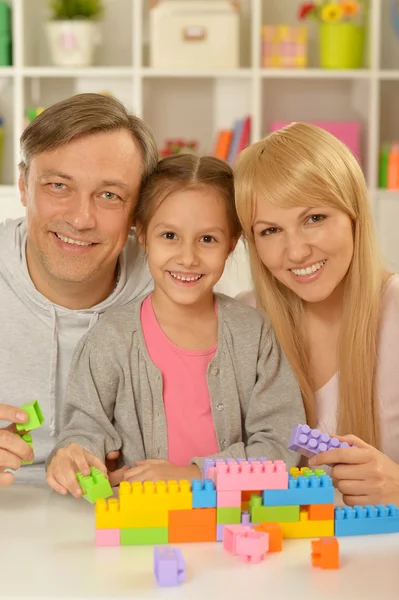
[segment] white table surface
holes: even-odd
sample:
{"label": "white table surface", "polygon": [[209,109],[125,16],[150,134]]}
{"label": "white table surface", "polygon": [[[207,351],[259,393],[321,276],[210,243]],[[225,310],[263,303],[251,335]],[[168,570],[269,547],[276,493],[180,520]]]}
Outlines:
{"label": "white table surface", "polygon": [[94,508],[85,501],[57,495],[46,487],[13,486],[0,491],[0,600],[63,598],[67,599],[106,598],[212,600],[313,600],[399,600],[399,534],[339,538],[341,553],[341,568],[337,571],[325,571],[311,567],[311,540],[285,540],[282,553],[268,554],[265,561],[255,565],[244,564],[224,551],[221,543],[179,544],[187,563],[187,582],[178,587],[158,588],[153,575],[153,546],[96,548],[94,544]]}

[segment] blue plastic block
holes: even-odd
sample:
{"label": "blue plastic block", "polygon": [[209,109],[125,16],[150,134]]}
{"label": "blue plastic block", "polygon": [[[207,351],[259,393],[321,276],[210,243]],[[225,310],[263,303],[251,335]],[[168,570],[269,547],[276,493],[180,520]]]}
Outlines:
{"label": "blue plastic block", "polygon": [[319,477],[316,475],[294,477],[290,475],[289,477],[287,490],[266,490],[262,492],[263,500],[263,506],[286,506],[299,505],[322,504],[334,504],[334,489],[331,477],[323,474]]}
{"label": "blue plastic block", "polygon": [[372,505],[338,508],[335,509],[335,536],[348,536],[374,534],[396,533],[399,532],[399,507],[393,503],[386,505]]}
{"label": "blue plastic block", "polygon": [[210,479],[205,479],[204,481],[198,480],[192,480],[192,508],[212,508],[217,506],[217,496],[214,482]]}
{"label": "blue plastic block", "polygon": [[289,449],[299,453],[304,456],[310,458],[322,452],[336,448],[350,448],[351,446],[345,442],[341,442],[336,438],[331,438],[328,434],[322,433],[316,429],[312,429],[307,425],[298,425],[291,430],[288,446]]}

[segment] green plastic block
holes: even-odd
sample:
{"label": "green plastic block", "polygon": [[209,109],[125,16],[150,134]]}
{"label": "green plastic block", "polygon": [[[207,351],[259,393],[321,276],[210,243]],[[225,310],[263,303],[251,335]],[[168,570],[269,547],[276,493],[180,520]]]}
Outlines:
{"label": "green plastic block", "polygon": [[83,498],[93,504],[99,499],[107,498],[114,495],[109,481],[100,470],[92,466],[90,469],[90,476],[85,476],[81,473],[76,473],[76,476],[83,493]]}
{"label": "green plastic block", "polygon": [[168,527],[163,528],[144,528],[122,529],[120,531],[120,545],[146,545],[168,544]]}
{"label": "green plastic block", "polygon": [[37,428],[41,427],[44,421],[44,418],[41,409],[37,400],[36,400],[29,403],[27,403],[19,407],[19,408],[27,413],[29,417],[27,423],[20,423],[16,424],[17,431],[30,431]]}
{"label": "green plastic block", "polygon": [[295,522],[299,521],[299,517],[300,509],[299,505],[293,506],[262,506],[262,497],[258,495],[252,495],[249,504],[249,510],[251,517],[251,522],[255,523],[270,522]]}
{"label": "green plastic block", "polygon": [[[32,437],[30,434],[26,434],[22,436],[21,435],[21,439],[27,443],[32,449],[33,451],[33,446]],[[33,459],[32,461],[28,461],[22,460],[21,464],[24,465],[32,464],[33,463]]]}
{"label": "green plastic block", "polygon": [[241,524],[241,507],[235,507],[231,508],[227,507],[217,507],[217,524]]}

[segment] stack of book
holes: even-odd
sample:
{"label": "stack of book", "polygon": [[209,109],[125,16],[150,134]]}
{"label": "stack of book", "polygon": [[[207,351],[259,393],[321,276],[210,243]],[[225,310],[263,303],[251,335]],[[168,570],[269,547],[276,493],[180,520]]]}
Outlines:
{"label": "stack of book", "polygon": [[248,116],[242,119],[237,119],[232,129],[224,129],[219,131],[217,137],[214,152],[216,157],[226,161],[232,166],[234,165],[237,155],[250,144],[251,126],[251,117]]}

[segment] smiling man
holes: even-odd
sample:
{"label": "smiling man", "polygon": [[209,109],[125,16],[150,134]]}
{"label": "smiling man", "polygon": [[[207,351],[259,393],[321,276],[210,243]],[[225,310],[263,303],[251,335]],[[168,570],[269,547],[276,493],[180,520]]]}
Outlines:
{"label": "smiling man", "polygon": [[[53,445],[61,414],[61,403],[73,351],[79,340],[107,309],[124,304],[148,291],[151,284],[149,272],[132,228],[132,218],[142,183],[156,168],[158,157],[154,136],[148,126],[138,118],[128,113],[121,103],[114,98],[93,94],[81,94],[54,105],[37,117],[24,132],[21,139],[20,190],[22,203],[26,208],[26,218],[0,223],[0,403],[17,406],[35,399],[39,400],[45,419],[44,425],[33,433],[35,455],[34,464],[19,470],[17,478],[32,481],[44,480],[44,462]],[[18,468],[24,455],[28,458],[29,448],[24,450],[13,432],[2,430],[0,434],[0,478],[6,468]],[[5,418],[10,413],[2,410],[0,418]],[[8,476],[4,484],[12,481]]]}

